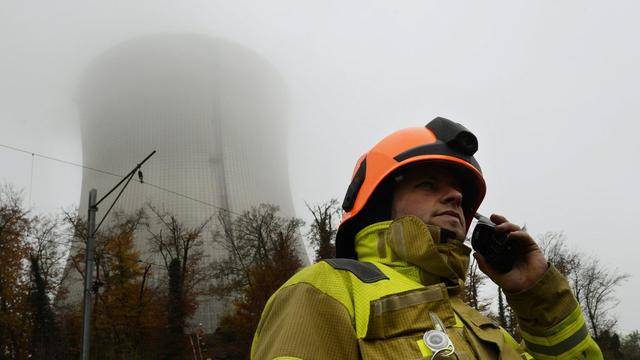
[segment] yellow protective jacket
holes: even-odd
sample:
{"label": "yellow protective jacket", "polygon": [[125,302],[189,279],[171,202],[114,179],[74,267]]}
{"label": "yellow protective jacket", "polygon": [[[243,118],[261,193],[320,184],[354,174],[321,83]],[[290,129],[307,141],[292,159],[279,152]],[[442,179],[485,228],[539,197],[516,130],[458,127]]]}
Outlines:
{"label": "yellow protective jacket", "polygon": [[461,288],[451,281],[438,282],[421,268],[398,257],[398,252],[388,245],[400,237],[408,238],[407,244],[439,243],[439,232],[424,224],[418,218],[409,217],[398,220],[374,224],[361,231],[356,238],[356,248],[360,261],[345,259],[332,259],[323,261],[303,269],[286,282],[268,301],[255,334],[251,351],[251,359],[431,359],[432,353],[422,340],[424,332],[434,329],[429,313],[436,313],[447,328],[447,334],[455,347],[455,354],[446,359],[539,359],[602,359],[602,355],[597,345],[588,334],[582,313],[566,281],[552,265],[535,287],[518,294],[506,294],[508,302],[517,314],[524,341],[520,345],[493,320],[489,319],[464,303],[460,298]]}

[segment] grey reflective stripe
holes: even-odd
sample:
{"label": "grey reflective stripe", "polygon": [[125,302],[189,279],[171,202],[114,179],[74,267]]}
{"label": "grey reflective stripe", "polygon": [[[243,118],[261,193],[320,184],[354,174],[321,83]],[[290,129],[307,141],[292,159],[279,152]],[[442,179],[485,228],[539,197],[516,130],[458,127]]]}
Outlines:
{"label": "grey reflective stripe", "polygon": [[404,293],[388,295],[377,300],[372,300],[373,310],[374,316],[379,316],[384,313],[399,310],[417,305],[431,303],[445,299],[444,291],[444,287],[434,285],[415,291]]}
{"label": "grey reflective stripe", "polygon": [[530,342],[525,339],[527,349],[533,352],[553,356],[557,356],[572,349],[585,339],[588,335],[586,324],[571,336],[563,341],[557,344],[551,346],[547,346],[533,343]]}
{"label": "grey reflective stripe", "polygon": [[360,262],[355,260],[344,258],[336,258],[334,259],[325,259],[324,261],[331,265],[334,268],[340,270],[346,270],[351,272],[363,282],[366,283],[372,283],[389,278],[373,264],[366,262]]}

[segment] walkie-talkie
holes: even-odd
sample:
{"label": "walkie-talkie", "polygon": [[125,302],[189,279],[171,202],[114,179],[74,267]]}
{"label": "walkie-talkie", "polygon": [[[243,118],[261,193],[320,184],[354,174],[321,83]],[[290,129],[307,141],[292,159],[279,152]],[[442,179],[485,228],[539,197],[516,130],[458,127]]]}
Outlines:
{"label": "walkie-talkie", "polygon": [[473,249],[478,252],[499,272],[505,273],[510,271],[515,263],[519,251],[517,242],[508,240],[507,234],[501,233],[496,233],[495,229],[496,225],[488,218],[476,212],[474,216],[478,221],[473,231],[471,241]]}

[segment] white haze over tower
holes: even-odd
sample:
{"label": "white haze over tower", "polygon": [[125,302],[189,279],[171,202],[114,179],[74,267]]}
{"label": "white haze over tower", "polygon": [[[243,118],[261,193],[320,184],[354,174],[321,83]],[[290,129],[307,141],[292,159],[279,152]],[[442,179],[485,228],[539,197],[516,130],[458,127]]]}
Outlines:
{"label": "white haze over tower", "polygon": [[[78,90],[78,103],[81,125],[83,160],[84,166],[124,175],[153,150],[158,151],[142,168],[145,183],[132,181],[114,209],[131,214],[148,203],[172,213],[188,227],[197,227],[221,208],[239,213],[261,203],[278,205],[282,216],[294,216],[289,187],[286,146],[286,91],[281,79],[275,70],[255,53],[223,40],[201,35],[185,34],[168,34],[143,37],[125,42],[98,56],[87,69]],[[99,189],[98,199],[119,180],[86,168],[83,172],[80,214],[86,215],[89,189]],[[203,324],[207,332],[213,332],[222,311],[221,304],[207,298],[199,307],[193,322]],[[148,249],[146,229],[136,233],[136,246],[144,259],[152,259]],[[71,297],[82,297],[80,276],[69,281]],[[209,260],[220,257],[208,242],[204,248]],[[98,220],[113,199],[113,195],[102,204]],[[303,262],[307,262],[305,250],[301,241],[298,246]],[[157,188],[149,184],[183,194],[199,202]],[[215,225],[215,216],[210,227]]]}
{"label": "white haze over tower", "polygon": [[[635,239],[640,211],[638,120],[640,114],[638,85],[640,81],[639,2],[630,0],[610,2],[584,0],[550,1],[408,1],[400,3],[379,0],[321,1],[190,0],[186,1],[148,0],[91,2],[74,0],[31,2],[8,0],[0,2],[0,79],[0,143],[82,164],[77,106],[73,102],[74,88],[87,65],[107,49],[140,36],[171,32],[188,32],[227,39],[259,54],[275,67],[282,76],[289,93],[288,155],[291,190],[297,215],[311,222],[306,205],[344,196],[356,159],[385,135],[400,128],[423,125],[438,115],[463,123],[479,137],[480,147],[477,157],[487,177],[488,192],[480,213],[500,212],[519,225],[525,223],[533,236],[549,231],[564,231],[571,247],[599,258],[605,266],[633,275],[615,294],[622,302],[610,311],[619,318],[617,329],[623,334],[639,328],[640,316],[634,306],[640,301],[640,270],[636,264],[639,248]],[[22,189],[34,212],[51,212],[80,202],[81,173],[76,167],[0,148],[2,179]],[[147,154],[146,150],[126,164],[126,172]]]}

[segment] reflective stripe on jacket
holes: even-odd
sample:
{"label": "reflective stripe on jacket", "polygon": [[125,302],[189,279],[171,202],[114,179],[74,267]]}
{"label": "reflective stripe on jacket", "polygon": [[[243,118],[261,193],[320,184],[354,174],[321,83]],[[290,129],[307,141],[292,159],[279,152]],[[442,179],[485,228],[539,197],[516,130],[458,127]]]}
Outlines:
{"label": "reflective stripe on jacket", "polygon": [[[431,358],[432,353],[422,340],[423,333],[434,328],[429,313],[435,313],[447,328],[447,334],[454,345],[457,359],[603,359],[599,349],[587,332],[583,316],[564,278],[551,266],[541,281],[532,288],[520,294],[507,294],[508,301],[518,315],[524,340],[520,345],[495,322],[463,303],[455,286],[446,287],[443,283],[425,284],[415,267],[395,257],[384,243],[389,236],[390,221],[370,226],[357,235],[357,250],[361,261],[345,259],[332,259],[315,264],[297,273],[278,290],[267,303],[255,335],[251,351],[252,359],[410,359]],[[404,222],[402,226],[413,226],[416,224]],[[435,236],[427,233],[420,236]]]}

